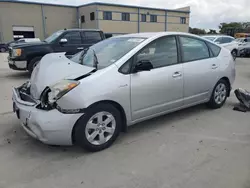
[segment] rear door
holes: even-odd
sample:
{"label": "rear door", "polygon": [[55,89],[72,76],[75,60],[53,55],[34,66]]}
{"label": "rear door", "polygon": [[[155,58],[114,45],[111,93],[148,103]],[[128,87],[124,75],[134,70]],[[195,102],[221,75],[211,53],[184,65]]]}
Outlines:
{"label": "rear door", "polygon": [[83,43],[82,47],[85,48],[87,48],[103,40],[104,37],[102,32],[98,31],[83,31],[82,34],[83,39]]}
{"label": "rear door", "polygon": [[[66,52],[66,55],[69,56],[73,55],[82,50],[82,39],[80,31],[68,31],[70,32],[65,32],[58,40],[54,47],[54,51],[57,52]],[[62,39],[67,39],[67,43],[60,43],[61,38]]]}
{"label": "rear door", "polygon": [[182,55],[183,68],[184,82],[184,106],[188,106],[200,103],[205,101],[210,98],[210,94],[218,80],[219,74],[219,60],[210,53],[212,53],[207,45],[205,41],[197,38],[186,36],[179,36]]}

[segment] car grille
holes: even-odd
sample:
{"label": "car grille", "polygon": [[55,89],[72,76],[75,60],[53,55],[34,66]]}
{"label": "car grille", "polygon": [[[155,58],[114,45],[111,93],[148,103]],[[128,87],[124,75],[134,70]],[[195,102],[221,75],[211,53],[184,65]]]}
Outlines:
{"label": "car grille", "polygon": [[13,49],[9,48],[9,57],[12,57],[12,50]]}

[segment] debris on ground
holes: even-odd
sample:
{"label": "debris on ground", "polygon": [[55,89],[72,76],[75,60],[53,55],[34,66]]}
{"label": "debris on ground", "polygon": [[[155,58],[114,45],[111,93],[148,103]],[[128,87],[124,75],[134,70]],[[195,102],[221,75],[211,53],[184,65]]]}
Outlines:
{"label": "debris on ground", "polygon": [[234,106],[233,110],[237,111],[244,112],[250,111],[250,92],[247,91],[247,90],[240,88],[238,90],[237,88],[234,92],[237,98],[240,102],[240,104],[238,104],[235,106]]}

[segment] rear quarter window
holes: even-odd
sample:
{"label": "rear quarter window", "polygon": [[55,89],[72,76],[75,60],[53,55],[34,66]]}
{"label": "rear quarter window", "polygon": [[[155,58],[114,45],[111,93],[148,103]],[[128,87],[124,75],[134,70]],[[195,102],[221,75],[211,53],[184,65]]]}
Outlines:
{"label": "rear quarter window", "polygon": [[221,48],[220,47],[209,42],[207,42],[207,44],[212,52],[212,54],[210,54],[214,57],[216,57],[220,54]]}

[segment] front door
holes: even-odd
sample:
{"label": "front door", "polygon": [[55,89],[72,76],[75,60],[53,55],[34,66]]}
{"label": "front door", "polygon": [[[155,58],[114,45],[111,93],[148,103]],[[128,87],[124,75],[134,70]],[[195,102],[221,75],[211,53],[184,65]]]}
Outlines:
{"label": "front door", "polygon": [[[66,52],[67,57],[68,56],[73,55],[82,50],[83,48],[82,39],[81,35],[79,31],[70,31],[66,33],[66,34],[62,36],[54,48],[54,52]],[[67,42],[65,43],[60,43],[61,38],[62,39],[67,39]]]}
{"label": "front door", "polygon": [[[219,62],[216,57],[212,57],[212,53],[210,52],[208,47],[206,43],[202,40],[196,38],[190,37],[180,36],[180,44],[182,51],[183,68],[184,78],[184,105],[188,106],[206,101],[210,98],[211,91],[214,87],[219,78],[218,79],[219,73],[218,75],[219,67]],[[214,46],[218,48],[220,47]]]}
{"label": "front door", "polygon": [[170,36],[157,39],[148,45],[137,54],[134,58],[134,63],[140,62],[142,60],[149,60],[152,64],[154,68],[149,71],[144,71],[131,74],[131,105],[132,117],[133,121],[134,121],[156,115],[171,110],[181,107],[183,104],[183,65],[178,63],[178,58],[176,38],[175,36]]}

